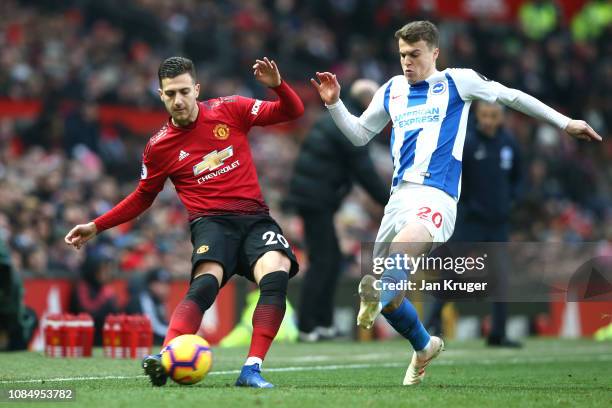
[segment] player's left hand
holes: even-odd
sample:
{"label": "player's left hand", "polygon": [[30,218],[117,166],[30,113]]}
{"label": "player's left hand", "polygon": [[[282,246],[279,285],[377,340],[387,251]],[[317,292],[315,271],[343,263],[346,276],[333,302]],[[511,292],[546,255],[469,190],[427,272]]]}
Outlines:
{"label": "player's left hand", "polygon": [[270,60],[266,57],[262,60],[257,59],[253,67],[253,73],[256,79],[264,85],[270,87],[275,87],[281,85],[281,78],[280,73],[276,64],[274,60]]}
{"label": "player's left hand", "polygon": [[565,130],[568,134],[578,139],[590,141],[602,141],[602,137],[598,133],[593,130],[589,124],[582,120],[571,120],[566,127]]}

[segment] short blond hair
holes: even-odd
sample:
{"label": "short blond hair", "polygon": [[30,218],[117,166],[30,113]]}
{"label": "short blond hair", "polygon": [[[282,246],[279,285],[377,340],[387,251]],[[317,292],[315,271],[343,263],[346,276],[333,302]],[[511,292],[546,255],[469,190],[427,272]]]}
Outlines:
{"label": "short blond hair", "polygon": [[394,38],[401,39],[408,43],[414,43],[422,40],[426,42],[429,48],[433,49],[439,47],[439,33],[437,27],[429,21],[414,21],[407,24],[395,32]]}

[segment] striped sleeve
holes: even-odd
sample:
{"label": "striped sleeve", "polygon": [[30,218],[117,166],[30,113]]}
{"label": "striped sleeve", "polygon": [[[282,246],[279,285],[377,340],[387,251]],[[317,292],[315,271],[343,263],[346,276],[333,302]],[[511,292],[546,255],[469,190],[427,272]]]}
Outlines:
{"label": "striped sleeve", "polygon": [[486,101],[491,103],[498,102],[523,113],[540,120],[545,121],[556,126],[560,129],[565,129],[571,119],[555,110],[537,99],[519,90],[507,87],[497,82],[491,80],[471,69],[449,69],[450,75],[454,78],[459,94],[463,100],[470,100],[477,99]]}
{"label": "striped sleeve", "polygon": [[502,84],[489,79],[482,75],[471,69],[452,68],[447,71],[456,84],[458,92],[461,98],[466,101],[473,100],[483,100],[492,103],[496,101],[500,93],[504,87]]}

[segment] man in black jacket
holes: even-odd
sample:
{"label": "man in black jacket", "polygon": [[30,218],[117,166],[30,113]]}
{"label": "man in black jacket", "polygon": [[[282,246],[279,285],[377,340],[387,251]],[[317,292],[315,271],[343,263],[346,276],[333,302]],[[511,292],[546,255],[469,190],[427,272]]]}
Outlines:
{"label": "man in black jacket", "polygon": [[[458,205],[456,227],[450,242],[504,242],[508,241],[510,215],[513,204],[519,197],[522,176],[520,151],[513,136],[503,125],[503,107],[498,104],[479,101],[476,106],[476,125],[468,127],[463,155],[461,198]],[[520,343],[507,339],[505,331],[507,312],[506,302],[493,302],[491,331],[487,342],[489,346],[520,347]],[[502,264],[496,268],[496,296],[503,298],[507,289],[507,271]],[[438,299],[433,307],[427,326],[432,328],[433,332],[441,332],[440,316],[444,301]]]}
{"label": "man in black jacket", "polygon": [[[304,341],[316,341],[322,338],[334,337],[333,318],[334,293],[341,270],[341,254],[334,226],[334,214],[338,209],[343,199],[350,191],[355,181],[363,187],[373,199],[384,206],[389,198],[389,189],[377,173],[369,155],[368,147],[355,147],[338,129],[329,115],[322,115],[306,137],[295,165],[287,203],[298,211],[304,222],[305,243],[311,265],[304,275],[298,319],[300,338]],[[354,106],[354,111],[362,111],[367,107],[379,85],[369,80],[361,79],[354,82],[350,90],[351,100],[349,110]]]}

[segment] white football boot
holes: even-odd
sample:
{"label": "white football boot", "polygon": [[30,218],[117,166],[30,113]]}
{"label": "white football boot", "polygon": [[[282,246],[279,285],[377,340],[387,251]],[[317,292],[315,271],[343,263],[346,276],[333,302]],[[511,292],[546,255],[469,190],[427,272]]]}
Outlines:
{"label": "white football boot", "polygon": [[420,357],[418,356],[417,352],[414,351],[411,362],[407,370],[403,381],[403,385],[416,385],[422,382],[425,375],[425,369],[430,362],[440,354],[440,352],[444,350],[444,343],[442,339],[435,336],[430,336],[430,343],[427,348],[425,355]]}
{"label": "white football boot", "polygon": [[373,275],[366,275],[360,280],[358,291],[360,298],[360,306],[357,318],[357,325],[367,330],[371,328],[376,318],[380,313],[382,309],[382,306],[380,302],[380,291],[376,289],[374,285],[377,280]]}

